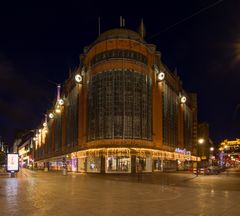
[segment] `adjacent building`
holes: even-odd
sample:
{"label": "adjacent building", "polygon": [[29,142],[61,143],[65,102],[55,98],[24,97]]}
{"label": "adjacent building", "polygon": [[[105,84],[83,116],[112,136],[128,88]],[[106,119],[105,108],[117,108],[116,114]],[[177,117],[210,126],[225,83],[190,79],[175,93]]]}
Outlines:
{"label": "adjacent building", "polygon": [[15,136],[13,147],[13,153],[18,153],[19,155],[19,167],[22,168],[33,168],[34,162],[34,155],[33,146],[35,131],[33,130],[25,130],[23,131],[18,131]]}
{"label": "adjacent building", "polygon": [[229,167],[232,166],[240,166],[240,139],[238,138],[235,140],[228,140],[226,139],[220,143],[219,153],[219,157],[220,165],[223,166]]}
{"label": "adjacent building", "polygon": [[104,32],[90,45],[86,47],[80,57],[80,63],[77,69],[72,71],[62,87],[58,86],[58,92],[55,104],[48,112],[48,116],[42,123],[35,137],[35,165],[39,168],[48,168],[52,170],[60,170],[65,164],[69,171],[96,173],[129,173],[162,171],[166,169],[184,169],[191,165],[191,162],[200,159],[195,156],[197,141],[197,95],[185,91],[178,76],[167,68],[161,60],[161,54],[153,44],[148,44],[139,33],[123,28],[118,28]]}

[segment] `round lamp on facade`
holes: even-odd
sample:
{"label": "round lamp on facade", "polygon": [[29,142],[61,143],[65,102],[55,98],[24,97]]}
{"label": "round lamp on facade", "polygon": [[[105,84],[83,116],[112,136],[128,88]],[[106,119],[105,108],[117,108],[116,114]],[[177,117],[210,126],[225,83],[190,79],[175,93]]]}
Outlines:
{"label": "round lamp on facade", "polygon": [[202,138],[198,139],[198,143],[201,144],[205,143],[204,142],[204,140],[205,139]]}
{"label": "round lamp on facade", "polygon": [[76,74],[75,76],[75,80],[78,84],[79,83],[82,81],[82,76],[80,74]]}
{"label": "round lamp on facade", "polygon": [[59,105],[63,106],[62,105],[64,104],[64,100],[63,99],[59,99],[58,101]]}
{"label": "round lamp on facade", "polygon": [[53,113],[49,113],[49,118],[52,119],[54,118],[54,114]]}
{"label": "round lamp on facade", "polygon": [[165,78],[165,73],[164,72],[160,72],[157,76],[158,81],[163,81]]}
{"label": "round lamp on facade", "polygon": [[187,100],[185,96],[182,96],[181,99],[181,103],[186,103],[186,99]]}

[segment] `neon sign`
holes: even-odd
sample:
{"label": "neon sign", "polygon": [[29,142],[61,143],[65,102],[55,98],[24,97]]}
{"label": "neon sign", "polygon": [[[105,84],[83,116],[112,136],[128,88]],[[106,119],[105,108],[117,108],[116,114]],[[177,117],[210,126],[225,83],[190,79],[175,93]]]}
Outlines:
{"label": "neon sign", "polygon": [[175,152],[178,153],[186,155],[191,155],[191,151],[187,151],[186,149],[177,148],[176,147]]}

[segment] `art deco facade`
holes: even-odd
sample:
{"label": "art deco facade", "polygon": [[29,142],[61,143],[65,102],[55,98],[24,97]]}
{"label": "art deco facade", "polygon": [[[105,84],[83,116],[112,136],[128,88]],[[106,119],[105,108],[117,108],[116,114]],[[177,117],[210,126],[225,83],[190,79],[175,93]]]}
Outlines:
{"label": "art deco facade", "polygon": [[49,111],[50,117],[44,123],[44,128],[36,135],[35,154],[35,162],[38,167],[46,166],[50,169],[60,169],[65,162],[69,170],[83,172],[122,173],[147,172],[158,171],[177,167],[182,168],[185,164],[198,159],[191,154],[195,146],[197,138],[197,108],[196,95],[188,93],[183,89],[179,77],[173,73],[162,63],[160,52],[156,51],[155,45],[147,44],[139,34],[124,28],[110,30],[100,35],[96,41],[84,49],[84,53],[80,57],[80,66],[70,74],[57,98],[55,107]]}

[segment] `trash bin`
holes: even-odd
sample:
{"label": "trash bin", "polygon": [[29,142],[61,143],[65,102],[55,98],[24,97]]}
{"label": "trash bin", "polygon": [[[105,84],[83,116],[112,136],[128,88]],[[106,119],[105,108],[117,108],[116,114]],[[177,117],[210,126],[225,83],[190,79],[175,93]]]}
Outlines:
{"label": "trash bin", "polygon": [[65,168],[63,168],[63,175],[67,175],[67,169]]}
{"label": "trash bin", "polygon": [[48,172],[48,168],[46,166],[44,169],[44,172]]}

